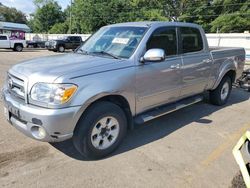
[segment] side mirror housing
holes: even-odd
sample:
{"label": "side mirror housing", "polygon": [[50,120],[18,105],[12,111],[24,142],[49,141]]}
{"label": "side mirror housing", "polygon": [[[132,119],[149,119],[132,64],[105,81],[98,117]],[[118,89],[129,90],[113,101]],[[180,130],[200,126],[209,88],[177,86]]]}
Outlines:
{"label": "side mirror housing", "polygon": [[165,53],[163,49],[160,49],[156,48],[154,49],[149,49],[144,55],[141,60],[141,61],[146,62],[159,62],[165,60]]}

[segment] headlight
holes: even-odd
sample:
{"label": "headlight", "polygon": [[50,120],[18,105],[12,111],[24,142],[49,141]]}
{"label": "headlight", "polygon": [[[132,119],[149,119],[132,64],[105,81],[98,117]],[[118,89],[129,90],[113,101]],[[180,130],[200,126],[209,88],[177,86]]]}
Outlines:
{"label": "headlight", "polygon": [[52,44],[52,45],[56,45],[57,43],[57,41],[53,41]]}
{"label": "headlight", "polygon": [[55,105],[57,105],[65,103],[71,98],[77,89],[77,86],[73,84],[54,84],[40,83],[36,83],[32,88],[30,94],[30,96],[32,100],[44,103]]}

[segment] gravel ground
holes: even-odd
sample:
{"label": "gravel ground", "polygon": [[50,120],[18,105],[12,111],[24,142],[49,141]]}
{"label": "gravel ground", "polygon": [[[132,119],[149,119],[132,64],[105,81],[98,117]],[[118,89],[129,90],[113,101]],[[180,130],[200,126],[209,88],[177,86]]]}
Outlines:
{"label": "gravel ground", "polygon": [[[237,185],[243,185],[239,175],[239,168],[234,159],[232,153],[232,149],[238,140],[245,131],[250,129],[250,107],[249,93],[240,89],[233,89],[230,99],[227,105],[223,107],[217,107],[205,102],[202,102],[136,127],[135,131],[130,131],[122,145],[114,154],[105,159],[97,161],[87,161],[82,158],[77,151],[73,148],[71,140],[60,143],[52,144],[39,142],[26,137],[8,124],[3,115],[3,105],[0,101],[0,187],[92,187],[196,187],[237,187]],[[31,58],[57,54],[43,50],[26,50],[20,53],[4,50],[0,50],[0,86],[2,86],[6,71],[13,65],[21,61]]]}

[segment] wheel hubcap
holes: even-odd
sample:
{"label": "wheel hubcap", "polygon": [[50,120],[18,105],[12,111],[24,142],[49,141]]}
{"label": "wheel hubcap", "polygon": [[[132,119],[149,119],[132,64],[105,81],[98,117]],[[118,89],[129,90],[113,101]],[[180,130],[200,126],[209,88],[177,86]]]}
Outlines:
{"label": "wheel hubcap", "polygon": [[91,142],[94,147],[98,149],[106,149],[109,147],[116,141],[119,134],[119,124],[116,118],[109,116],[101,119],[96,123],[92,130],[91,137]]}
{"label": "wheel hubcap", "polygon": [[229,93],[229,87],[230,89],[229,84],[228,82],[225,82],[222,88],[221,93],[221,99],[224,100],[226,99]]}

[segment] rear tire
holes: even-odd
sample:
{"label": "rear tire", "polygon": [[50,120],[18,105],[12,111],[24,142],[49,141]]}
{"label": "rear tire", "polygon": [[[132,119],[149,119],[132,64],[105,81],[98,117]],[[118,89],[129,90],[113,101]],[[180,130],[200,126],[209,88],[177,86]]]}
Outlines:
{"label": "rear tire", "polygon": [[221,81],[217,88],[215,90],[211,91],[210,92],[210,102],[215,105],[221,106],[227,103],[229,97],[231,93],[232,87],[232,81],[230,77],[229,76],[225,76]]}
{"label": "rear tire", "polygon": [[85,157],[89,159],[99,159],[105,157],[115,150],[119,146],[126,134],[127,128],[127,120],[125,114],[121,108],[115,104],[109,102],[103,101],[105,102],[99,102],[91,106],[81,118],[78,123],[73,136],[73,141],[74,145],[79,152]]}
{"label": "rear tire", "polygon": [[15,44],[14,51],[21,52],[23,50],[23,46],[19,44],[17,44],[16,46]]}

